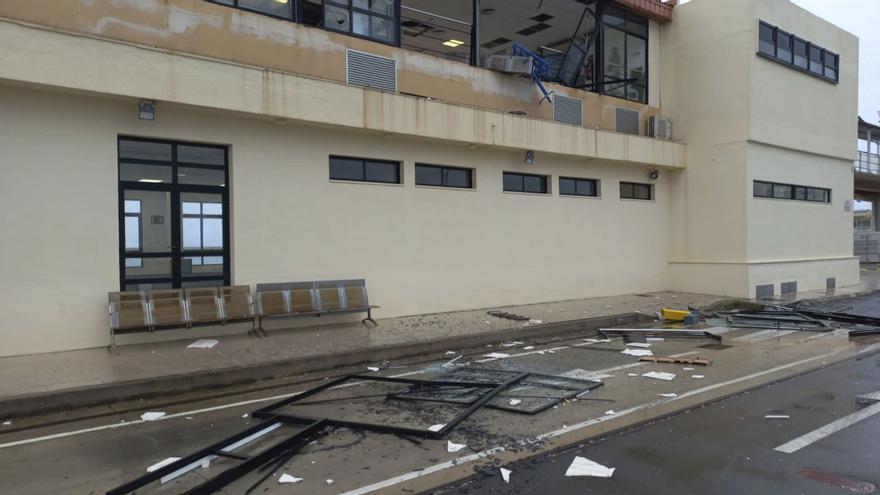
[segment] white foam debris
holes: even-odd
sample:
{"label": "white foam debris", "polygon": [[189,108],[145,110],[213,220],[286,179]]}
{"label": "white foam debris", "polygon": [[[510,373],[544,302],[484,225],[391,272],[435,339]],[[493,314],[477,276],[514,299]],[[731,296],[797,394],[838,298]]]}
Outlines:
{"label": "white foam debris", "polygon": [[605,343],[610,342],[610,339],[601,339],[589,338],[585,338],[581,340],[585,341],[583,342],[594,343]]}
{"label": "white foam debris", "polygon": [[459,354],[455,351],[450,351],[452,350],[445,352],[445,355],[454,355]]}
{"label": "white foam debris", "polygon": [[428,430],[434,432],[438,432],[443,429],[446,425],[447,424],[436,424],[429,427]]}
{"label": "white foam debris", "polygon": [[447,452],[451,453],[455,453],[460,451],[466,447],[466,445],[464,444],[458,444],[451,441],[447,441]]}
{"label": "white foam debris", "polygon": [[522,350],[526,350],[526,351],[535,349],[535,346],[525,346],[527,347],[523,347]]}
{"label": "white foam debris", "polygon": [[241,416],[243,418],[247,418],[249,415],[249,413],[246,413]]}
{"label": "white foam debris", "polygon": [[633,342],[625,344],[628,346],[633,347],[647,348],[651,347],[652,344],[648,343],[634,342]]}
{"label": "white foam debris", "polygon": [[564,475],[568,477],[575,476],[587,476],[605,478],[611,478],[616,468],[609,468],[593,461],[582,457],[576,456]]}
{"label": "white foam debris", "polygon": [[647,373],[642,374],[643,377],[655,379],[660,380],[669,381],[673,380],[676,376],[675,374],[666,372],[660,372],[652,371]]}
{"label": "white foam debris", "polygon": [[522,400],[518,399],[510,399],[508,403],[510,406],[514,406],[518,405],[522,403]]}
{"label": "white foam debris", "polygon": [[542,320],[538,319],[530,319],[529,322],[529,324],[542,324],[543,322]]}
{"label": "white foam debris", "polygon": [[646,337],[646,341],[651,342],[662,342],[666,340],[662,337]]}
{"label": "white foam debris", "polygon": [[653,356],[653,351],[646,349],[630,349],[628,348],[620,352],[623,354],[637,357],[648,356]]}
{"label": "white foam debris", "polygon": [[640,376],[636,373],[628,373],[628,376],[631,377],[635,377]]}
{"label": "white foam debris", "polygon": [[12,422],[11,420],[7,420],[2,423],[3,426],[9,426],[13,423]]}
{"label": "white foam debris", "polygon": [[692,378],[695,379],[701,379],[705,378],[705,375],[692,375]]}
{"label": "white foam debris", "polygon": [[166,466],[181,459],[182,458],[176,457],[169,457],[165,459],[146,468],[146,472],[153,472]]}
{"label": "white foam debris", "polygon": [[765,415],[764,418],[767,419],[790,419],[790,415]]}
{"label": "white foam debris", "polygon": [[485,355],[483,356],[487,358],[502,359],[508,358],[511,356],[509,355],[510,354],[493,352]]}
{"label": "white foam debris", "polygon": [[511,347],[521,345],[525,344],[523,343],[525,342],[515,341],[511,341],[513,342],[508,342],[500,344],[503,347]]}
{"label": "white foam debris", "polygon": [[510,475],[513,471],[504,468],[500,468],[500,472],[503,480],[505,483],[509,483]]}
{"label": "white foam debris", "polygon": [[286,473],[284,473],[279,477],[278,482],[280,484],[290,484],[297,483],[303,481],[303,478],[298,477],[290,475]]}
{"label": "white foam debris", "polygon": [[663,393],[657,395],[667,398],[674,398],[678,396],[676,393]]}
{"label": "white foam debris", "polygon": [[683,371],[694,371],[695,369],[696,368],[690,367],[682,367]]}
{"label": "white foam debris", "polygon": [[155,421],[165,416],[167,414],[164,412],[146,412],[141,415],[141,419],[144,421]]}
{"label": "white foam debris", "polygon": [[609,410],[604,413],[606,415],[613,415],[617,413],[613,410]]}
{"label": "white foam debris", "polygon": [[369,367],[368,365],[367,370],[373,372],[378,372],[380,368],[378,367]]}
{"label": "white foam debris", "polygon": [[325,482],[328,485],[332,485],[334,482],[334,480],[332,479],[326,479]]}
{"label": "white foam debris", "polygon": [[199,339],[192,343],[187,346],[187,348],[192,349],[211,349],[220,342],[218,340],[210,339]]}

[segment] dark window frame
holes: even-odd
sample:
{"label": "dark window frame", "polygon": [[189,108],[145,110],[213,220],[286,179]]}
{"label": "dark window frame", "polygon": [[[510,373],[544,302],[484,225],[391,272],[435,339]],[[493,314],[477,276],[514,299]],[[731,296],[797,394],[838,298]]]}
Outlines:
{"label": "dark window frame", "polygon": [[239,5],[240,0],[226,0],[232,3],[232,6],[220,0],[205,0],[207,1],[221,6],[233,8],[278,19],[294,22],[301,22],[302,0],[290,0],[291,6],[291,17],[287,17],[274,14],[249,7]]}
{"label": "dark window frame", "polygon": [[[475,189],[474,172],[473,168],[460,167],[440,165],[421,163],[416,162],[415,165],[415,185],[421,187],[439,187],[457,189],[463,189],[470,190]],[[424,168],[439,169],[441,172],[441,184],[428,184],[419,182],[419,168]],[[468,173],[468,185],[464,186],[448,185],[448,171],[462,171]]]}
{"label": "dark window frame", "polygon": [[[771,199],[799,201],[814,203],[827,204],[832,204],[832,189],[819,187],[774,182],[761,180],[753,180],[753,197],[761,199]],[[770,192],[768,195],[758,194],[756,188],[759,184],[763,186],[770,186]],[[810,192],[822,192],[823,200],[810,199]],[[777,189],[784,190],[783,188],[789,188],[789,193],[785,195],[777,195]]]}
{"label": "dark window frame", "polygon": [[[798,71],[838,85],[840,76],[840,56],[836,53],[819,46],[769,23],[759,19],[758,50],[756,54],[761,57],[783,65]],[[791,61],[778,57],[778,47],[779,33],[789,36],[789,43],[788,50],[791,55]],[[773,54],[761,50],[761,28],[767,28],[771,30],[772,36]],[[795,55],[795,46],[798,41],[806,44],[806,67],[794,63]],[[813,60],[812,55],[814,49],[818,50],[819,56],[818,62]],[[836,74],[833,78],[826,76],[826,71],[830,69]],[[817,72],[812,69],[815,62],[821,67],[821,72]],[[826,57],[834,58],[834,65],[827,65]]]}
{"label": "dark window frame", "polygon": [[[568,176],[560,176],[558,179],[558,190],[560,196],[575,197],[581,197],[600,198],[600,181],[597,179],[572,177]],[[578,182],[591,182],[594,194],[578,194]],[[563,193],[562,181],[574,181],[575,193]]]}
{"label": "dark window frame", "polygon": [[[619,181],[619,199],[624,200],[647,201],[655,201],[654,185],[653,184],[628,181]],[[636,197],[636,186],[648,188],[648,198],[644,198]],[[632,186],[633,190],[632,196],[625,196],[623,193],[623,186]]]}
{"label": "dark window frame", "polygon": [[[350,182],[374,184],[380,184],[403,185],[402,162],[393,160],[356,157],[336,155],[329,155],[329,177],[330,181]],[[333,159],[356,161],[361,162],[362,174],[361,172],[362,179],[344,178],[333,177]],[[396,169],[396,182],[389,181],[367,180],[367,167],[369,163],[377,163],[390,165],[394,165]]]}
{"label": "dark window frame", "polygon": [[[151,284],[166,284],[176,288],[182,287],[184,283],[199,282],[218,282],[218,285],[231,285],[231,216],[232,206],[229,189],[230,181],[230,146],[193,141],[171,140],[119,134],[117,138],[117,170],[119,226],[119,242],[120,290],[125,290],[128,285]],[[171,239],[172,247],[167,251],[156,252],[130,251],[125,249],[124,226],[125,213],[124,208],[126,190],[154,191],[165,192],[170,195]],[[222,236],[223,248],[218,250],[205,250],[199,253],[184,253],[181,247],[182,223],[180,196],[189,193],[220,194],[224,211]],[[122,180],[118,168],[124,163],[129,163],[149,165],[165,165],[172,168],[171,181],[159,183],[146,183]],[[135,258],[171,258],[171,274],[148,278],[126,278],[126,268],[134,268],[126,265],[126,260]],[[222,257],[224,268],[223,274],[197,277],[184,277],[181,269],[182,259],[189,256],[213,256]],[[225,180],[223,186],[188,184],[180,183],[178,171],[180,167],[224,170]],[[170,146],[171,153],[169,158],[136,158],[122,157],[123,142],[138,142]],[[183,161],[178,158],[178,150],[179,146],[211,148],[223,151],[223,165],[213,165]],[[180,219],[181,225],[177,226],[175,219]]]}
{"label": "dark window frame", "polygon": [[[545,195],[550,195],[549,180],[551,176],[545,175],[504,171],[502,177],[502,186],[503,192],[507,192],[524,194]],[[525,191],[525,177],[533,178],[537,178],[541,180],[542,191]],[[506,179],[511,176],[516,176],[522,178],[522,187],[519,189],[508,189],[506,183]]]}
{"label": "dark window frame", "polygon": [[[603,4],[597,13],[602,20],[603,29],[598,37],[595,54],[597,70],[599,73],[595,81],[598,81],[599,93],[627,100],[646,104],[649,100],[650,56],[650,44],[649,39],[650,23],[648,18],[631,12],[617,5],[610,6]],[[628,35],[641,39],[645,42],[645,85],[633,83],[614,83],[608,84],[605,72],[605,62],[604,51],[606,42],[605,38],[607,29],[613,29],[624,33],[624,46],[623,50],[624,62],[624,79],[627,79],[629,70],[628,51]],[[623,24],[619,26],[610,26],[605,24],[604,18],[609,8],[619,11],[623,16]],[[629,98],[626,90],[631,85],[643,88],[644,100]],[[635,30],[630,29],[630,18],[646,25],[646,30],[644,35]],[[610,94],[609,92],[620,88],[622,85],[624,96]]]}

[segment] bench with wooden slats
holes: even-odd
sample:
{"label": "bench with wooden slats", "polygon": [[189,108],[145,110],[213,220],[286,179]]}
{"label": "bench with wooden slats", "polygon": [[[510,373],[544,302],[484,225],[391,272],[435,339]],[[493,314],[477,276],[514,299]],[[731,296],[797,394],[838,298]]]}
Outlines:
{"label": "bench with wooden slats", "polygon": [[367,317],[362,320],[363,323],[370,322],[376,325],[371,313],[377,306],[369,304],[365,279],[349,280],[317,281],[264,284],[258,284],[256,289],[258,314],[257,319],[257,331],[265,334],[262,324],[263,318],[284,318],[310,316],[319,316],[340,313],[367,313]]}
{"label": "bench with wooden slats", "polygon": [[110,346],[115,350],[115,335],[121,333],[148,332],[160,330],[206,325],[225,324],[230,322],[255,321],[256,313],[249,286],[233,286],[231,287],[216,287],[117,292],[109,293],[110,333]]}

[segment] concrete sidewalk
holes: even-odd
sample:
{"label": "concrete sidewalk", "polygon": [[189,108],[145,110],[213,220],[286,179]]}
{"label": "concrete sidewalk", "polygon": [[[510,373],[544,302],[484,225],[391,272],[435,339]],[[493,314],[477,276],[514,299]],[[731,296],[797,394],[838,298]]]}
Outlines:
{"label": "concrete sidewalk", "polygon": [[[212,349],[187,349],[194,338],[184,330],[177,331],[183,340],[121,346],[119,355],[113,355],[105,348],[91,349],[36,355],[0,358],[3,379],[0,383],[0,417],[18,417],[53,410],[109,403],[125,399],[182,393],[196,389],[235,385],[358,364],[377,364],[382,361],[512,340],[585,331],[597,328],[648,321],[662,307],[684,308],[688,306],[704,307],[728,298],[715,296],[669,292],[659,292],[526,305],[499,309],[529,317],[533,322],[519,322],[488,316],[485,310],[478,310],[384,319],[374,328],[355,322],[328,324],[303,328],[269,330],[269,338],[253,338],[246,335],[246,326],[238,334],[215,337],[220,342]],[[797,299],[841,298],[863,294],[880,289],[880,272],[862,271],[862,284],[832,292],[816,291],[797,294]]]}

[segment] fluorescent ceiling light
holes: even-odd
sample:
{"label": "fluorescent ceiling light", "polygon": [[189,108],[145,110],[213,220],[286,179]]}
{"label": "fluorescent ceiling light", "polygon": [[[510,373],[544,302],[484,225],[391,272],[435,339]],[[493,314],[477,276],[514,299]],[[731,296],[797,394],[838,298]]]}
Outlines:
{"label": "fluorescent ceiling light", "polygon": [[464,42],[455,39],[451,39],[449,40],[442,43],[442,44],[449,47],[456,48],[459,46],[464,44]]}
{"label": "fluorescent ceiling light", "polygon": [[162,183],[163,181],[164,180],[152,179],[141,179],[137,181],[143,183]]}
{"label": "fluorescent ceiling light", "polygon": [[274,0],[278,3],[283,4],[287,4],[288,2],[288,0]]}

